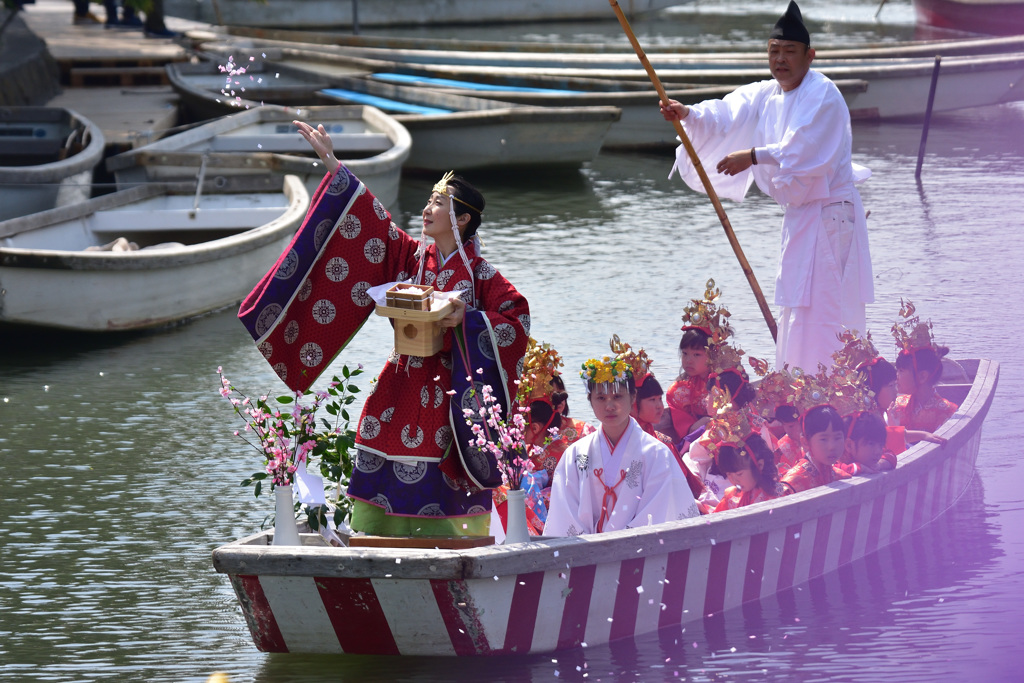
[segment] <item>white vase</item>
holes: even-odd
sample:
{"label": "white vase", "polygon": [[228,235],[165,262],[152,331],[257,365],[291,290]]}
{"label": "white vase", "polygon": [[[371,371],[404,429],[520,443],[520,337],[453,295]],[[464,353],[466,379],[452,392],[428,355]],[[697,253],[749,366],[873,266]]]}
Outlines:
{"label": "white vase", "polygon": [[275,520],[274,535],[272,545],[301,545],[295,520],[292,487],[288,486],[276,486],[275,491]]}
{"label": "white vase", "polygon": [[527,525],[525,506],[525,493],[522,489],[508,490],[507,499],[507,518],[505,544],[528,542],[530,538]]}

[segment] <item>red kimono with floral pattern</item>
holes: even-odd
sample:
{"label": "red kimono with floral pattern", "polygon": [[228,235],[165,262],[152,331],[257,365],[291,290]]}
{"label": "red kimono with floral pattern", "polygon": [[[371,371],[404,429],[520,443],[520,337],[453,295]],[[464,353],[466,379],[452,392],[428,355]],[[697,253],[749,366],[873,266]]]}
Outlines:
{"label": "red kimono with floral pattern", "polygon": [[707,395],[706,383],[707,374],[699,377],[693,378],[686,376],[673,382],[666,393],[666,401],[677,437],[681,440],[688,434],[694,422],[707,415],[704,400]]}
{"label": "red kimono with floral pattern", "polygon": [[777,466],[780,477],[794,467],[804,456],[803,450],[798,442],[795,441],[786,434],[778,440],[777,447],[775,451],[777,462]]}
{"label": "red kimono with floral pattern", "polygon": [[847,479],[851,476],[835,465],[820,471],[809,459],[805,458],[799,461],[797,465],[788,471],[782,478],[780,482],[785,488],[787,493],[796,493],[833,482],[842,479]]}
{"label": "red kimono with floral pattern", "polygon": [[920,401],[908,394],[900,394],[889,409],[890,422],[895,425],[903,426],[907,429],[934,432],[956,412],[958,406],[942,397],[933,389],[931,395]]}
{"label": "red kimono with floral pattern", "polygon": [[[306,219],[289,248],[243,305],[239,315],[251,329],[260,350],[285,382],[293,389],[307,388],[373,313],[375,304],[367,293],[368,288],[417,276],[419,243],[391,222],[390,215],[357,178],[342,166],[318,188]],[[467,493],[468,480],[452,479],[449,461],[443,473],[438,465],[453,445],[452,419],[463,419],[459,408],[457,417],[450,416],[453,330],[447,330],[442,351],[428,357],[400,355],[393,350],[368,395],[358,424],[357,451],[348,493],[352,497],[382,508],[388,514],[403,516],[452,517],[486,514],[492,505],[490,490]],[[464,246],[473,272],[469,272],[457,252],[443,262],[434,244],[426,247],[423,282],[442,292],[459,292],[467,304],[466,317],[484,315],[490,331],[468,341],[499,364],[510,395],[515,396],[514,380],[521,374],[531,322],[527,300],[469,243]],[[284,288],[280,280],[296,281]]]}

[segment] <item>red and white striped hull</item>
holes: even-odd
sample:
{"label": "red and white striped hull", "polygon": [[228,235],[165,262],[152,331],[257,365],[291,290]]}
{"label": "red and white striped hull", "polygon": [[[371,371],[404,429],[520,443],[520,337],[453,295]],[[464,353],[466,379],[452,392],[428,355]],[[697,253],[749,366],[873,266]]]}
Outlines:
{"label": "red and white striped hull", "polygon": [[305,537],[311,545],[294,548],[269,546],[269,532],[216,549],[214,567],[230,576],[257,647],[262,651],[454,656],[542,652],[636,636],[726,610],[803,583],[893,543],[930,522],[954,503],[971,481],[981,435],[980,428],[995,391],[999,365],[985,360],[964,363],[978,372],[973,383],[942,388],[961,408],[939,433],[950,440],[943,448],[929,444],[910,449],[894,472],[841,482],[769,503],[692,520],[606,534],[464,550],[337,549],[323,546],[315,535]]}

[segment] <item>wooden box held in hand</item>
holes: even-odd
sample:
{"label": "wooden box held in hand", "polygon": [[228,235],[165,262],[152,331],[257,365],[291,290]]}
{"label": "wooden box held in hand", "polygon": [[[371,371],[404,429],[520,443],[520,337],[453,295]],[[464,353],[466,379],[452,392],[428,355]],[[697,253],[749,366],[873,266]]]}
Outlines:
{"label": "wooden box held in hand", "polygon": [[433,296],[433,288],[425,285],[403,284],[396,284],[385,293],[386,306],[376,305],[376,314],[393,319],[395,349],[399,354],[426,357],[431,356],[440,351],[443,345],[444,330],[438,321],[454,311],[454,306],[449,300],[436,300]]}

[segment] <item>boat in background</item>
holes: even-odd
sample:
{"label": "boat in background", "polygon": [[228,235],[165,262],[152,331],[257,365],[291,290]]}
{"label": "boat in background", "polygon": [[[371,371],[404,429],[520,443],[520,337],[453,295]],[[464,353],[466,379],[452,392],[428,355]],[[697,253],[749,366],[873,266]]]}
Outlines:
{"label": "boat in background", "polygon": [[269,177],[228,178],[214,194],[212,184],[196,192],[197,183],[153,183],[97,197],[88,201],[0,222],[0,328],[16,326],[94,332],[124,331],[163,326],[239,302],[283,252],[305,216],[310,198],[299,178],[288,176],[272,185]]}
{"label": "boat in background", "polygon": [[913,0],[917,21],[931,26],[959,31],[1004,36],[1024,33],[1024,1],[1020,0]]}
{"label": "boat in background", "polygon": [[[459,64],[429,64],[348,57],[336,51],[324,52],[291,47],[279,48],[282,59],[302,70],[361,69],[371,73],[384,72],[487,83],[520,82],[527,78],[540,79],[592,78],[647,83],[650,77],[642,67],[593,69],[572,67],[536,67]],[[909,118],[923,115],[926,108],[935,58],[899,58],[887,62],[846,60],[836,65],[816,69],[834,81],[864,81],[868,86],[847,100],[853,118]],[[1024,51],[1010,54],[948,57],[942,60],[933,111],[938,112],[1024,100]],[[744,65],[738,63],[707,68],[690,67],[660,70],[659,75],[666,88],[675,83],[710,86],[729,85],[733,87],[771,78],[766,63]]]}
{"label": "boat in background", "polygon": [[519,655],[598,645],[684,624],[796,587],[896,542],[931,522],[956,502],[973,478],[983,423],[993,400],[999,373],[998,363],[987,360],[962,360],[963,380],[952,377],[936,389],[960,407],[935,433],[948,441],[943,445],[920,442],[901,455],[895,470],[836,482],[782,498],[708,516],[619,531],[566,538],[534,537],[527,543],[459,549],[414,549],[391,547],[333,547],[316,534],[302,534],[302,546],[273,546],[271,530],[218,547],[213,553],[213,568],[229,577],[256,647],[262,651],[434,656]]}
{"label": "boat in background", "polygon": [[576,168],[596,157],[610,128],[621,116],[621,110],[611,106],[571,106],[567,107],[527,106],[414,87],[341,76],[333,76],[334,87],[320,91],[320,96],[342,102],[372,104],[390,113],[410,131],[414,146],[405,167],[412,170],[433,171],[527,167],[535,169]]}
{"label": "boat in background", "polygon": [[[590,0],[506,0],[499,2],[488,0],[376,0],[369,2],[354,0],[263,0],[255,12],[251,0],[219,0],[209,3],[192,0],[164,0],[165,15],[220,25],[302,29],[351,28],[356,22],[361,27],[430,26],[442,27],[457,24],[498,24],[552,21],[607,20],[614,16],[607,4]],[[693,0],[624,0],[622,9],[631,15],[649,14],[673,6],[687,4]]]}
{"label": "boat in background", "polygon": [[[573,54],[580,53],[620,54],[635,58],[635,53],[625,37],[613,42],[558,42],[474,40],[419,36],[357,35],[326,31],[227,26],[227,32],[237,44],[285,45],[297,43],[347,47],[384,48],[399,50],[434,50],[450,52],[531,52]],[[816,43],[816,55],[823,59],[865,58],[876,54],[887,58],[993,54],[1024,51],[1024,35],[933,40],[896,41],[860,44],[854,47]],[[732,46],[711,46],[698,42],[685,44],[662,44],[648,47],[648,55],[688,54],[719,59],[766,59],[766,52],[760,45],[755,49],[738,49]],[[192,35],[198,46],[207,42],[224,40],[223,34],[197,33]],[[1024,26],[1015,33],[1024,34]]]}
{"label": "boat in background", "polygon": [[[307,70],[300,70],[277,64],[271,70],[264,59],[247,52],[253,59],[245,58],[236,63],[245,69],[245,73],[228,76],[225,70],[238,71],[231,53],[235,51],[227,47],[225,55],[201,61],[197,63],[171,62],[165,67],[169,83],[178,95],[183,112],[190,121],[202,121],[245,110],[257,108],[266,104],[274,104],[286,107],[302,107],[330,103],[316,100],[315,92],[331,86],[330,81]],[[361,68],[347,70],[354,73],[366,73]]]}
{"label": "boat in background", "polygon": [[90,196],[93,170],[102,158],[105,146],[104,134],[93,122],[74,111],[65,108],[27,107],[0,107],[0,220],[10,219],[86,199]]}
{"label": "boat in background", "polygon": [[397,200],[402,167],[410,153],[412,141],[408,131],[392,117],[373,107],[363,105],[286,108],[274,105],[267,105],[243,111],[238,111],[107,159],[106,168],[114,174],[119,190],[149,182],[238,175],[269,174],[279,180],[286,174],[296,175],[303,181],[311,197],[325,174],[325,168],[291,122],[296,119],[324,126],[332,138],[335,156],[359,177],[386,207],[393,207]]}

